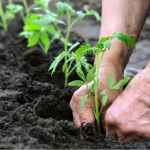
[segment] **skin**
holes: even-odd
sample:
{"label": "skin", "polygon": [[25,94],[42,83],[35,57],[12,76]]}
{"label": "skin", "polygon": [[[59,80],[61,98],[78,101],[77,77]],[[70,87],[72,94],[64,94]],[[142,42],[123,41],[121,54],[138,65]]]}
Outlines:
{"label": "skin", "polygon": [[[116,138],[119,142],[124,141],[129,141],[135,138],[141,138],[150,137],[150,130],[149,132],[150,124],[150,96],[149,92],[150,88],[150,65],[149,63],[143,71],[136,75],[128,85],[125,90],[121,89],[115,91],[111,91],[110,95],[105,106],[102,112],[101,117],[102,131],[106,132],[106,136],[111,136]],[[140,0],[102,0],[102,23],[100,35],[100,38],[112,35],[115,31],[119,33],[123,32],[130,35],[137,35],[133,37],[136,42],[138,38],[148,13],[150,6],[150,1],[148,0]],[[98,93],[102,92],[107,86],[107,80],[111,74],[115,79],[115,84],[119,82],[123,77],[123,73],[131,54],[133,50],[131,47],[126,47],[124,43],[116,39],[113,39],[112,42],[111,50],[105,52],[100,68],[99,74],[99,78]],[[95,120],[91,104],[90,99],[87,100],[82,110],[80,108],[80,103],[83,96],[87,94],[87,90],[85,86],[82,86],[75,92],[71,100],[70,104],[73,114],[74,119],[74,123],[79,127],[82,123],[85,124],[89,122],[95,124]],[[102,104],[102,97],[103,96],[99,95],[99,109]],[[94,92],[92,96],[94,102]],[[89,87],[93,84],[89,83]]]}

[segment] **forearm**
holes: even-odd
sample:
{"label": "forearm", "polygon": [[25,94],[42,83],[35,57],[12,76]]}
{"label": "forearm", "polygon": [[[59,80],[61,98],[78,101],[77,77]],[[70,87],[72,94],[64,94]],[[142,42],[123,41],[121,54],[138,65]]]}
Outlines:
{"label": "forearm", "polygon": [[[102,22],[100,34],[100,38],[103,37],[109,36],[116,32],[116,33],[120,33],[124,32],[126,34],[133,35],[137,35],[133,38],[136,42],[138,38],[145,21],[148,13],[150,4],[150,0],[140,0],[103,0],[102,3]],[[123,71],[128,62],[129,59],[133,49],[130,47],[127,48],[125,44],[117,39],[113,39],[112,41],[111,50],[105,52],[104,57],[102,61],[102,65],[104,63],[110,62],[115,64],[116,65]],[[95,63],[96,65],[96,60]]]}

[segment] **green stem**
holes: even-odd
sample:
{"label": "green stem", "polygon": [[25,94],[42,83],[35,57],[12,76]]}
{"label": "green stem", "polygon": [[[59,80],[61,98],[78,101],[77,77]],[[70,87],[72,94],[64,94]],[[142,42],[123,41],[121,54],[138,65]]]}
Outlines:
{"label": "green stem", "polygon": [[91,77],[94,82],[95,85],[96,83],[96,81],[93,77],[93,76],[89,70],[82,62],[79,58],[71,54],[67,54],[73,57],[79,61],[86,70],[90,75]]}
{"label": "green stem", "polygon": [[36,4],[32,4],[34,5],[31,5],[28,9],[29,13],[34,7],[39,6]]}
{"label": "green stem", "polygon": [[[68,28],[65,42],[65,52],[67,52],[67,46],[68,40],[70,33],[70,31],[73,26],[77,21],[79,19],[75,19],[71,25],[70,26],[70,21],[71,17],[69,13],[68,14]],[[67,65],[66,63],[65,74],[65,86],[67,86],[68,82],[68,74],[67,69]],[[67,60],[67,56],[65,56],[65,63]]]}
{"label": "green stem", "polygon": [[3,0],[0,0],[0,14],[2,22],[3,25],[2,25],[5,31],[7,31],[8,28],[6,19],[5,18],[5,14],[2,6]]}
{"label": "green stem", "polygon": [[26,21],[25,23],[25,17],[22,11],[21,10],[20,14],[25,25]]}
{"label": "green stem", "polygon": [[55,27],[59,33],[62,39],[65,39],[61,33],[61,32],[58,27],[56,23],[54,23]]}
{"label": "green stem", "polygon": [[95,117],[96,119],[96,113],[94,107],[93,100],[92,102],[91,94],[88,87],[87,83],[86,82],[87,91],[88,89],[88,94],[90,98],[93,110]]}
{"label": "green stem", "polygon": [[75,68],[77,66],[75,65],[67,75],[69,76]]}
{"label": "green stem", "polygon": [[98,133],[100,134],[100,119],[99,114],[98,101],[98,88],[97,90],[98,86],[98,77],[99,69],[104,53],[103,51],[100,59],[99,61],[99,53],[96,54],[97,67],[96,70],[96,78],[95,91],[95,100],[96,114],[97,117],[96,117],[98,129]]}
{"label": "green stem", "polygon": [[25,9],[26,13],[25,22],[26,23],[29,13],[29,10],[26,0],[23,0],[23,2]]}
{"label": "green stem", "polygon": [[[69,72],[71,66],[74,60],[72,60],[69,65],[68,69],[67,70],[68,73],[69,71],[68,76],[71,74],[71,71]],[[75,65],[74,67],[76,67]]]}
{"label": "green stem", "polygon": [[[71,17],[69,13],[68,16],[68,28],[65,42],[64,47],[66,53],[67,51],[67,45],[70,32],[70,21]],[[65,74],[65,86],[67,86],[68,82],[68,77],[67,72],[68,74],[67,69],[67,65],[66,63]],[[67,56],[65,56],[65,64],[67,60]]]}

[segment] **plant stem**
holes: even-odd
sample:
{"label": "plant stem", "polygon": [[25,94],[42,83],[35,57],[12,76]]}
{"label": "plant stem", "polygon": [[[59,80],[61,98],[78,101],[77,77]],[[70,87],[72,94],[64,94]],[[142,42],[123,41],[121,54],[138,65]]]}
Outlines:
{"label": "plant stem", "polygon": [[[70,31],[73,26],[77,21],[79,19],[75,19],[71,25],[70,24],[71,15],[68,13],[68,28],[65,42],[65,52],[67,52],[67,45],[70,33]],[[68,72],[67,65],[66,63],[65,74],[65,86],[67,86],[68,82]],[[67,60],[67,56],[65,56],[65,63]]]}
{"label": "plant stem", "polygon": [[25,9],[26,13],[25,22],[26,23],[29,13],[29,10],[26,0],[23,0],[23,2]]}
{"label": "plant stem", "polygon": [[104,53],[103,51],[100,59],[99,61],[99,53],[96,54],[97,65],[96,72],[96,78],[95,91],[95,100],[96,114],[97,117],[96,117],[98,129],[98,133],[100,134],[101,133],[100,130],[100,121],[99,114],[98,101],[98,92],[97,94],[98,90],[97,87],[98,89],[98,77],[99,69]]}
{"label": "plant stem", "polygon": [[[64,47],[65,51],[66,53],[67,51],[67,45],[70,32],[70,21],[71,17],[69,13],[68,15],[68,28],[66,38]],[[68,82],[68,75],[67,68],[67,64],[66,62],[65,75],[65,86],[67,86]],[[65,63],[67,60],[67,56],[65,56]]]}
{"label": "plant stem", "polygon": [[3,25],[2,25],[5,31],[7,31],[8,27],[7,24],[7,20],[6,22],[4,11],[2,6],[3,0],[0,0],[0,14],[2,22]]}
{"label": "plant stem", "polygon": [[87,91],[88,89],[88,94],[90,98],[93,110],[95,117],[96,119],[96,113],[94,107],[93,101],[92,100],[90,91],[89,91],[87,83],[86,82]]}

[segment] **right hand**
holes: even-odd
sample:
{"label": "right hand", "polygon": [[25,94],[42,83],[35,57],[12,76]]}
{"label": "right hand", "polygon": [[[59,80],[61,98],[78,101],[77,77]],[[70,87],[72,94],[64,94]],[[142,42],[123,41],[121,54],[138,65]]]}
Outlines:
{"label": "right hand", "polygon": [[[86,86],[87,85],[84,85],[81,87],[74,93],[70,103],[70,106],[72,110],[73,114],[74,122],[78,127],[82,125],[80,124],[92,123],[94,126],[95,124],[95,119],[91,102],[89,96],[82,110],[80,109],[80,105],[82,97],[89,93],[88,92]],[[99,94],[105,89],[108,89],[107,82],[108,78],[111,76],[113,76],[115,80],[115,81],[114,85],[118,83],[122,78],[123,80],[123,75],[122,71],[119,71],[118,67],[111,63],[103,63],[100,68],[99,71],[99,78],[98,89],[98,93],[99,109],[101,108],[102,104],[102,98],[103,96]],[[101,117],[101,121],[102,127],[104,130],[105,132],[105,115],[107,110],[113,102],[119,95],[122,91],[124,89],[120,88],[119,90],[111,91],[108,99],[106,103],[100,116]],[[95,105],[95,95],[94,91],[91,95],[92,101],[93,99],[93,104]],[[89,90],[92,84],[92,83],[90,83],[88,84]]]}

